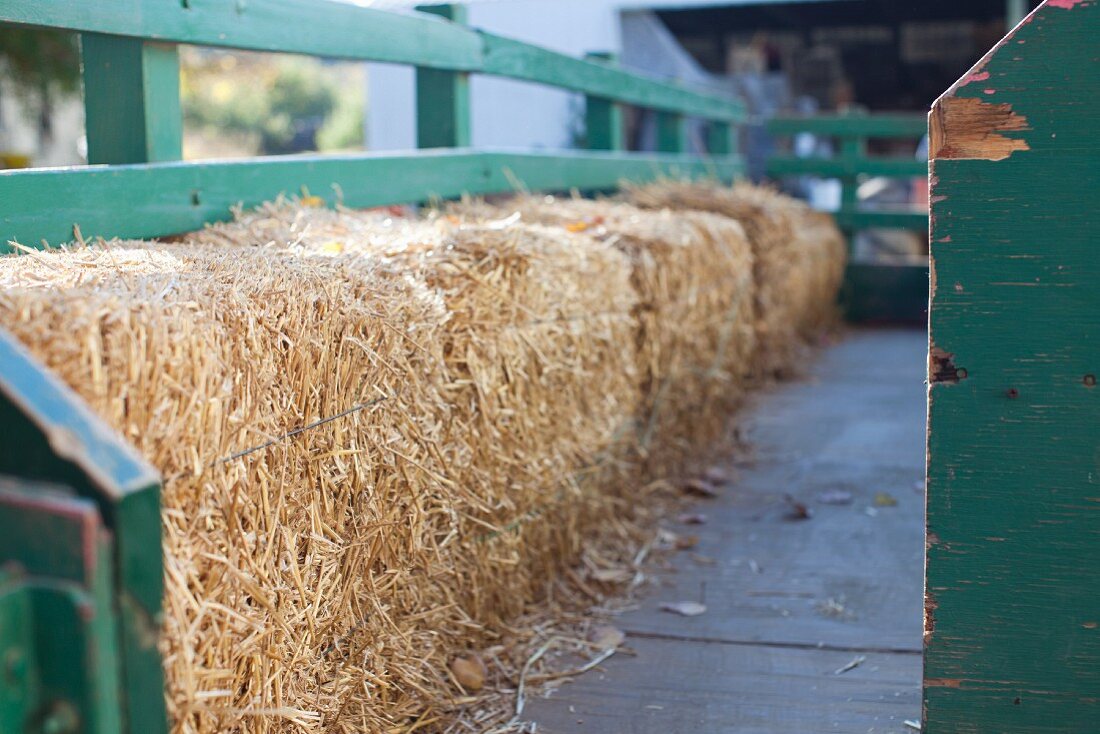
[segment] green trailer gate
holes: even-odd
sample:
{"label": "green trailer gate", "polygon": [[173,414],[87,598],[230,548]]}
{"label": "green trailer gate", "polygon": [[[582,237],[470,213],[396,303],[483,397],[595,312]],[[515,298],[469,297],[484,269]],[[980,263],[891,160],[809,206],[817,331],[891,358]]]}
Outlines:
{"label": "green trailer gate", "polygon": [[1095,382],[1100,371],[1100,150],[1096,141],[1100,113],[1100,4],[1092,0],[1050,0],[1037,10],[936,103],[931,114],[932,290],[930,329],[925,686],[925,731],[931,734],[959,732],[1100,732],[1100,394]]}

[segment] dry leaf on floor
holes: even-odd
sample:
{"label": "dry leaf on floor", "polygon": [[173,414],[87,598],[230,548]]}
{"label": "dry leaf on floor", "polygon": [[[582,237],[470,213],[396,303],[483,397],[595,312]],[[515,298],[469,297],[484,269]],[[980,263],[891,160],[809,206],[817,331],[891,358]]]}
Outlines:
{"label": "dry leaf on floor", "polygon": [[897,499],[891,494],[884,492],[879,492],[875,494],[874,505],[878,507],[894,507],[898,505]]}
{"label": "dry leaf on floor", "polygon": [[681,488],[684,493],[709,498],[713,498],[717,497],[719,493],[717,489],[713,484],[698,478],[694,478],[684,482]]}
{"label": "dry leaf on floor", "polygon": [[707,521],[707,517],[705,514],[697,513],[684,513],[678,516],[678,521],[683,524],[698,525],[705,524]]}
{"label": "dry leaf on floor", "polygon": [[707,611],[707,607],[703,604],[691,601],[683,601],[679,602],[664,602],[660,604],[659,610],[687,617],[692,617],[700,615]]}
{"label": "dry leaf on floor", "polygon": [[798,521],[810,519],[812,514],[807,506],[787,493],[785,500],[788,506],[788,511],[785,517],[789,520],[794,520]]}
{"label": "dry leaf on floor", "polygon": [[836,505],[845,505],[849,504],[853,501],[853,497],[852,493],[844,490],[829,490],[818,495],[818,501],[823,504]]}
{"label": "dry leaf on floor", "polygon": [[487,670],[483,661],[476,654],[465,657],[459,657],[453,660],[450,667],[455,679],[464,690],[471,692],[480,690],[484,685],[487,674]]}
{"label": "dry leaf on floor", "polygon": [[855,657],[847,663],[834,671],[834,675],[840,675],[853,669],[865,662],[866,657],[861,655]]}
{"label": "dry leaf on floor", "polygon": [[596,625],[590,631],[588,635],[588,641],[600,649],[614,649],[620,646],[625,640],[625,635],[622,631],[611,625]]}
{"label": "dry leaf on floor", "polygon": [[675,541],[675,547],[679,550],[687,550],[695,547],[699,542],[699,537],[695,535],[686,535],[682,536],[678,536]]}

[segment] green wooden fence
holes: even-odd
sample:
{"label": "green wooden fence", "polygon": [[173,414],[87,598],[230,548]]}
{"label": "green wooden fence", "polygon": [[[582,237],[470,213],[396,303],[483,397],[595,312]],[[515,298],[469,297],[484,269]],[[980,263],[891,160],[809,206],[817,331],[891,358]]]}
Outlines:
{"label": "green wooden fence", "polygon": [[[840,209],[835,214],[838,224],[852,243],[858,230],[873,228],[907,229],[927,233],[930,224],[927,209],[869,209],[860,205],[857,190],[861,179],[868,177],[921,178],[928,176],[927,162],[912,157],[879,157],[868,154],[868,139],[900,139],[919,140],[927,131],[927,121],[924,115],[855,115],[805,117],[783,117],[770,120],[766,128],[774,135],[783,137],[806,133],[835,140],[837,154],[832,156],[798,157],[791,155],[774,156],[767,161],[767,173],[772,177],[811,176],[840,179],[842,189]],[[924,323],[928,298],[928,269],[926,265],[895,265],[852,261],[848,266],[841,302],[849,320]]]}
{"label": "green wooden fence", "polygon": [[[618,69],[607,60],[574,58],[462,26],[461,7],[438,6],[429,14],[401,15],[324,0],[115,0],[99,3],[74,3],[69,0],[8,0],[0,5],[0,21],[81,31],[89,163],[109,165],[57,170],[0,173],[0,252],[11,239],[27,245],[71,241],[75,224],[85,236],[149,237],[180,232],[229,216],[231,205],[255,205],[283,193],[297,193],[304,187],[325,199],[363,207],[513,190],[517,182],[531,189],[612,189],[623,179],[642,181],[665,175],[709,175],[729,181],[744,170],[732,144],[731,130],[744,116],[740,102]],[[357,60],[404,63],[417,66],[419,147],[438,150],[412,155],[375,154],[260,158],[236,163],[182,164],[178,44],[289,52]],[[475,73],[500,76],[584,93],[588,102],[590,150],[547,154],[470,149],[469,75]],[[620,109],[626,104],[659,112],[661,152],[651,154],[623,152]],[[690,117],[711,121],[713,154],[703,157],[687,154],[684,121]]]}

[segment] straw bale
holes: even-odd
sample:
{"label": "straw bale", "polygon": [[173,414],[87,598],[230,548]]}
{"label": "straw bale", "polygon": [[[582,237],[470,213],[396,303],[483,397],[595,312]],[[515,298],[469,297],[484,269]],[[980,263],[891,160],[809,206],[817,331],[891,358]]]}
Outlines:
{"label": "straw bale", "polygon": [[444,719],[462,695],[447,666],[458,652],[479,649],[507,631],[504,621],[525,610],[577,558],[592,524],[629,508],[612,483],[615,450],[636,408],[632,318],[636,301],[622,254],[595,241],[579,255],[558,232],[519,227],[469,228],[390,224],[372,215],[353,216],[282,206],[171,245],[130,242],[0,259],[0,310],[8,327],[141,450],[164,474],[163,515],[166,578],[164,652],[170,710],[176,732],[390,731]]}
{"label": "straw bale", "polygon": [[664,181],[640,187],[628,187],[625,197],[628,201],[645,208],[706,211],[731,217],[743,225],[755,255],[757,350],[757,372],[763,376],[786,373],[794,363],[799,344],[822,329],[834,325],[837,316],[835,303],[846,260],[846,248],[843,238],[829,217],[814,211],[804,203],[767,188],[742,182],[726,187],[704,182]]}
{"label": "straw bale", "polygon": [[725,217],[701,212],[646,211],[624,203],[546,196],[522,196],[498,202],[467,201],[449,208],[453,215],[488,221],[518,215],[523,221],[555,226],[579,238],[590,236],[614,246],[630,258],[632,283],[639,296],[636,316],[641,404],[636,423],[636,447],[644,457],[644,476],[648,480],[681,473],[690,460],[717,441],[743,394],[743,379],[749,371],[755,343],[751,252],[741,225]]}

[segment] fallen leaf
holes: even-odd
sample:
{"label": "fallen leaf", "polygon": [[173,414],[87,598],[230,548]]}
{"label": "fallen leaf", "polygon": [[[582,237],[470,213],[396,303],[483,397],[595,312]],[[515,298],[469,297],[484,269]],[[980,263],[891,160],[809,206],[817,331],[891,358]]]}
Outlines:
{"label": "fallen leaf", "polygon": [[787,494],[785,500],[789,509],[785,519],[798,521],[810,519],[812,515],[809,509],[805,504],[794,499],[791,495]]}
{"label": "fallen leaf", "polygon": [[322,252],[332,254],[338,254],[344,252],[344,243],[337,241],[329,241],[324,243],[321,248]]}
{"label": "fallen leaf", "polygon": [[626,568],[601,568],[589,572],[589,577],[594,580],[601,583],[625,583],[630,581],[634,576],[634,572]]}
{"label": "fallen leaf", "polygon": [[675,541],[675,548],[679,550],[687,550],[693,548],[699,544],[699,537],[695,535],[685,535],[683,536],[678,536]]}
{"label": "fallen leaf", "polygon": [[855,657],[847,663],[834,671],[834,675],[840,675],[853,669],[865,662],[866,657],[861,655]]}
{"label": "fallen leaf", "polygon": [[707,607],[703,604],[691,601],[683,601],[679,602],[664,602],[660,604],[659,610],[687,617],[692,617],[700,615],[707,611]]}
{"label": "fallen leaf", "polygon": [[323,198],[313,195],[302,196],[300,200],[301,205],[305,207],[322,208],[325,206],[325,202]]}
{"label": "fallen leaf", "polygon": [[836,505],[843,505],[850,504],[853,499],[852,493],[844,490],[829,490],[818,495],[817,500],[823,504]]}
{"label": "fallen leaf", "polygon": [[705,514],[697,513],[685,513],[678,516],[678,520],[680,523],[692,525],[699,525],[707,523],[707,517]]}
{"label": "fallen leaf", "polygon": [[890,494],[885,492],[879,492],[875,494],[874,505],[878,507],[894,507],[898,505],[898,500]]}
{"label": "fallen leaf", "polygon": [[484,663],[476,654],[465,657],[459,657],[454,659],[451,664],[451,670],[456,680],[465,691],[476,691],[481,689],[484,685],[488,672]]}
{"label": "fallen leaf", "polygon": [[588,640],[600,649],[614,649],[620,646],[625,640],[625,635],[622,631],[611,625],[596,625],[589,631]]}
{"label": "fallen leaf", "polygon": [[713,498],[717,497],[719,493],[716,487],[701,479],[695,478],[685,481],[681,488],[683,492],[707,498]]}
{"label": "fallen leaf", "polygon": [[576,222],[568,223],[565,228],[570,232],[582,232],[588,229],[589,226],[587,222],[581,221]]}

